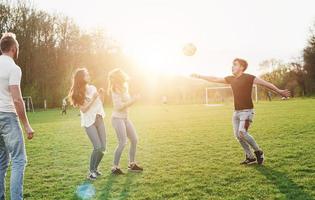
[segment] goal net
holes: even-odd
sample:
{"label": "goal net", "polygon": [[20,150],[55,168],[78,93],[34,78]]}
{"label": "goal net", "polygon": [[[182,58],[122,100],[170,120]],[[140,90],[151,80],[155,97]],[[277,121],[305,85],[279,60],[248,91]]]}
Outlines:
{"label": "goal net", "polygon": [[25,105],[25,107],[27,112],[34,112],[34,108],[32,98],[31,96],[27,96],[23,97],[23,98]]}
{"label": "goal net", "polygon": [[[209,106],[219,106],[224,104],[225,103],[229,102],[233,102],[233,95],[232,90],[230,86],[223,86],[221,87],[207,87],[205,90],[205,104]],[[255,102],[258,102],[258,92],[257,85],[253,85],[252,93],[252,97]]]}

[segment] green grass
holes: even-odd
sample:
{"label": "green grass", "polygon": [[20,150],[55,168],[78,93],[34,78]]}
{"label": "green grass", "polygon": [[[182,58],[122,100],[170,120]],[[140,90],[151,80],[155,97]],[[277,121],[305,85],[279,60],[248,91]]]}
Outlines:
{"label": "green grass", "polygon": [[[250,131],[264,151],[267,159],[264,166],[240,166],[239,162],[243,159],[242,149],[233,136],[231,123],[232,105],[227,105],[219,107],[209,107],[202,105],[135,106],[131,111],[131,117],[136,127],[139,137],[137,159],[145,170],[142,174],[128,174],[117,177],[109,175],[113,158],[113,154],[116,144],[116,137],[110,123],[110,116],[111,110],[106,108],[107,115],[105,121],[108,137],[108,148],[101,165],[103,176],[93,183],[97,192],[95,199],[133,199],[137,200],[146,199],[193,199],[197,200],[206,199],[289,199],[300,200],[315,199],[315,158],[314,154],[315,138],[315,99],[302,99],[286,101],[260,102],[256,105],[256,115]],[[29,113],[31,123],[36,131],[36,136],[33,141],[26,141],[28,160],[25,177],[25,191],[26,199],[76,199],[75,192],[77,186],[85,182],[88,166],[89,157],[92,147],[84,131],[80,126],[78,112],[72,109],[67,116],[61,116],[59,110],[51,110],[44,112]],[[128,145],[121,160],[121,167],[126,171]]]}

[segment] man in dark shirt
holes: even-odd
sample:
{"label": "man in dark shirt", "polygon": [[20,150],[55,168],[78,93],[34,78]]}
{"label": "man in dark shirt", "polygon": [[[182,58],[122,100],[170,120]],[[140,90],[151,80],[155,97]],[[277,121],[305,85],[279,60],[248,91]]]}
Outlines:
{"label": "man in dark shirt", "polygon": [[[259,147],[253,137],[249,134],[248,129],[253,118],[254,114],[252,98],[252,92],[253,84],[261,85],[279,94],[284,97],[289,97],[290,93],[287,89],[281,90],[271,83],[270,83],[252,75],[244,73],[247,68],[248,64],[244,59],[236,58],[233,62],[232,70],[233,76],[228,76],[224,78],[220,78],[211,76],[205,76],[196,74],[192,74],[191,77],[202,79],[211,82],[230,84],[233,92],[234,100],[234,106],[235,110],[233,116],[233,125],[234,133],[239,142],[243,148],[245,153],[245,160],[240,163],[243,164],[249,164],[253,163],[257,161],[258,164],[262,164],[264,160],[264,156],[263,152]],[[250,147],[254,150],[254,155],[250,148]]]}

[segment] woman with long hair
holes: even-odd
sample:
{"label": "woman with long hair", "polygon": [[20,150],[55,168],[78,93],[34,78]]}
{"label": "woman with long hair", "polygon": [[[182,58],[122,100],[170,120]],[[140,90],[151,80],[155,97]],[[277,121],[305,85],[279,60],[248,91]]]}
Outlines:
{"label": "woman with long hair", "polygon": [[87,178],[91,180],[95,180],[99,176],[101,175],[100,170],[99,172],[98,167],[103,157],[105,151],[106,145],[106,134],[105,127],[103,119],[105,117],[105,113],[103,107],[104,91],[101,87],[98,92],[96,87],[90,84],[90,76],[86,68],[79,68],[74,73],[72,86],[69,93],[70,100],[72,105],[80,109],[81,122],[81,126],[84,127],[87,134],[94,147],[90,157],[90,163],[89,172]]}
{"label": "woman with long hair", "polygon": [[111,121],[112,119],[112,125],[115,130],[117,137],[118,141],[118,145],[115,151],[114,156],[114,161],[112,169],[112,173],[117,175],[125,173],[120,169],[119,164],[120,158],[124,148],[127,143],[127,137],[130,141],[129,160],[128,171],[135,172],[140,172],[144,169],[137,165],[135,160],[136,150],[138,140],[136,131],[133,124],[130,120],[128,116],[128,108],[134,104],[138,100],[139,96],[130,97],[128,90],[128,75],[120,69],[115,69],[110,71],[108,75],[108,95],[111,95],[113,103],[113,111]]}

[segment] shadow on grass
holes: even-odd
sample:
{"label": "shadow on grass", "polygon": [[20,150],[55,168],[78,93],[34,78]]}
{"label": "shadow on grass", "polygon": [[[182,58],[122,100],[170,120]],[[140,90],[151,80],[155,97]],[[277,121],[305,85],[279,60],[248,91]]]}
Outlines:
{"label": "shadow on grass", "polygon": [[288,177],[287,174],[279,171],[277,171],[269,167],[263,166],[255,166],[255,169],[265,176],[266,178],[278,188],[281,193],[285,195],[285,199],[300,200],[314,200],[314,197],[313,197],[308,193],[303,190],[302,186],[297,185],[297,184]]}
{"label": "shadow on grass", "polygon": [[128,198],[130,190],[130,186],[131,186],[134,179],[136,178],[137,174],[128,173],[127,175],[126,173],[126,179],[121,192],[120,195],[119,200],[124,200]]}
{"label": "shadow on grass", "polygon": [[102,189],[101,188],[101,193],[99,197],[99,199],[106,200],[110,198],[110,193],[113,185],[116,179],[120,177],[115,175],[110,174],[107,178],[107,180],[104,185]]}
{"label": "shadow on grass", "polygon": [[120,179],[125,178],[125,181],[121,187],[121,191],[118,198],[117,199],[121,200],[125,200],[128,198],[130,190],[130,188],[133,182],[137,177],[137,174],[128,173],[124,175],[114,176],[116,175],[110,175],[107,180],[107,181],[102,189],[102,192],[100,196],[99,195],[99,199],[106,200],[110,199],[112,197],[111,194],[110,196],[112,187],[116,179]]}

